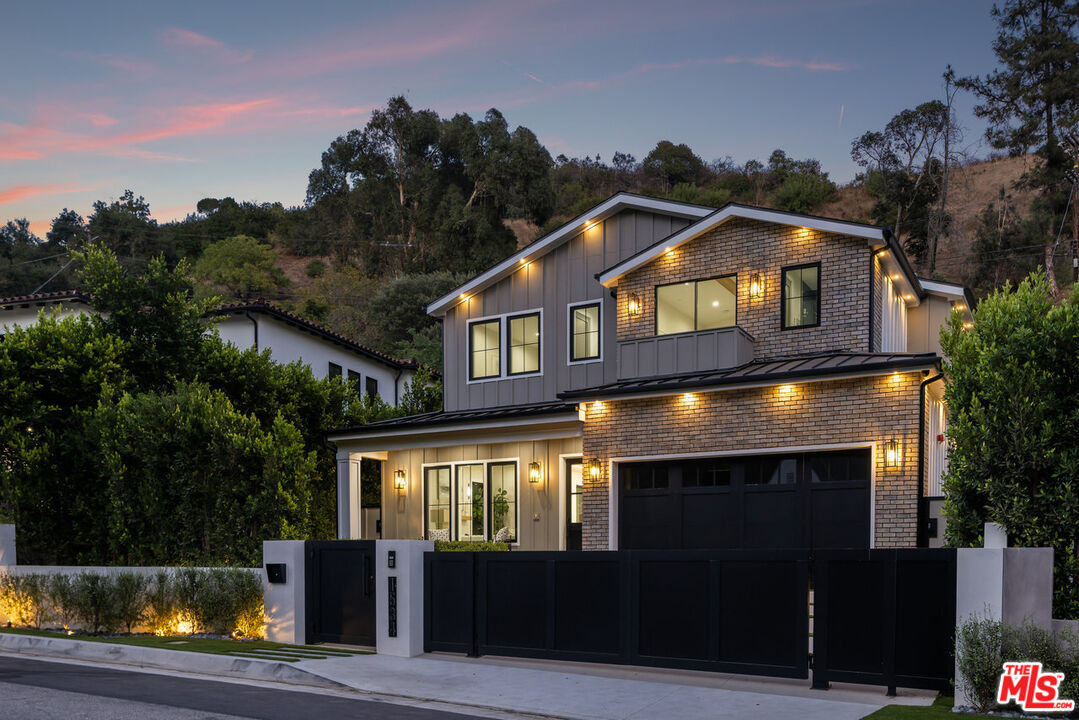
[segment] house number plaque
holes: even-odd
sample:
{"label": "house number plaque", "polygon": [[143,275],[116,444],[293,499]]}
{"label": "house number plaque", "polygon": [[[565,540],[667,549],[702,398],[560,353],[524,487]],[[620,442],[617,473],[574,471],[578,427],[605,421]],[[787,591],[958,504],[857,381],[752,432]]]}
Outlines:
{"label": "house number plaque", "polygon": [[392,638],[397,636],[397,576],[389,576],[388,581],[388,636]]}

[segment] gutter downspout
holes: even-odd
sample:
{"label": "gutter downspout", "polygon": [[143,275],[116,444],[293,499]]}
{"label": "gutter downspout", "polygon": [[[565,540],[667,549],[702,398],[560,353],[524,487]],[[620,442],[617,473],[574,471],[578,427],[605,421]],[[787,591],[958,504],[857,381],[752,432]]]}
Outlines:
{"label": "gutter downspout", "polygon": [[869,273],[869,285],[870,289],[869,298],[869,328],[867,350],[870,353],[874,353],[873,342],[874,318],[875,304],[875,275],[876,259],[878,255],[889,250],[887,242],[884,246],[871,253]]}
{"label": "gutter downspout", "polygon": [[917,522],[916,547],[925,547],[929,544],[926,534],[926,504],[924,498],[925,468],[924,462],[925,446],[925,412],[926,386],[945,377],[941,372],[922,381],[919,388],[919,399],[920,403],[919,414],[918,459],[917,506]]}
{"label": "gutter downspout", "polygon": [[247,318],[247,319],[251,321],[254,326],[254,350],[259,353],[259,326],[257,320],[253,318],[249,311],[245,311],[244,314]]}

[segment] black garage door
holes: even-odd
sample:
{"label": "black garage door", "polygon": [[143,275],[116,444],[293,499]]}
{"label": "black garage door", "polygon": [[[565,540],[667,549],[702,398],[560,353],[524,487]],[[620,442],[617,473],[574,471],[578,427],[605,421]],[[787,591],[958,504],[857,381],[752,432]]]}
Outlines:
{"label": "black garage door", "polygon": [[834,548],[869,548],[870,516],[870,451],[866,450],[677,460],[622,464],[618,466],[620,493],[620,549]]}

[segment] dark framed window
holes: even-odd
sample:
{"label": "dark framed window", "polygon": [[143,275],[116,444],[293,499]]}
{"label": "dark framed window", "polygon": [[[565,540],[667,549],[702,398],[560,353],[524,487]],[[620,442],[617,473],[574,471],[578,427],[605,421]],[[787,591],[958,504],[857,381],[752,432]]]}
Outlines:
{"label": "dark framed window", "polygon": [[328,377],[342,377],[342,367],[338,364],[332,362],[328,364]]}
{"label": "dark framed window", "polygon": [[434,530],[444,534],[444,539],[450,539],[451,535],[452,505],[452,480],[451,467],[447,466],[425,468],[424,479],[425,528],[427,538],[432,539],[430,531]]}
{"label": "dark framed window", "polygon": [[509,360],[508,375],[515,375],[540,372],[540,313],[530,313],[522,315],[512,316],[507,319],[508,329],[508,354]]}
{"label": "dark framed window", "polygon": [[353,370],[348,370],[347,374],[348,380],[350,383],[354,384],[358,392],[361,385],[361,380],[362,378],[361,373]]}
{"label": "dark framed window", "polygon": [[379,397],[378,380],[375,378],[369,376],[366,378],[365,389],[366,394],[371,398],[375,398]]}
{"label": "dark framed window", "polygon": [[813,327],[820,325],[820,269],[822,265],[818,262],[800,265],[784,267],[782,271],[781,310],[782,329]]}
{"label": "dark framed window", "polygon": [[570,362],[574,362],[599,358],[601,354],[601,336],[600,332],[601,312],[600,302],[571,306],[570,311]]}
{"label": "dark framed window", "polygon": [[497,319],[492,320],[474,322],[469,325],[469,380],[497,377],[501,374],[500,364],[501,358],[501,322]]}
{"label": "dark framed window", "polygon": [[656,286],[656,335],[674,334],[735,326],[737,322],[737,275],[727,275],[713,278]]}

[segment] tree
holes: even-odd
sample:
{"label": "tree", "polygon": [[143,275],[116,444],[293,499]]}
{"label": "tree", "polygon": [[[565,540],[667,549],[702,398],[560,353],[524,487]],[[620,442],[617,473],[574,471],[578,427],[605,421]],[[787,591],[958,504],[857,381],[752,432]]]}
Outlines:
{"label": "tree", "polygon": [[982,102],[974,108],[975,115],[987,121],[986,138],[994,148],[1005,149],[1015,155],[1022,155],[1034,149],[1042,162],[1024,176],[1023,183],[1040,191],[1039,201],[1034,208],[1043,223],[1044,268],[1054,295],[1059,294],[1053,263],[1057,234],[1056,226],[1066,207],[1069,187],[1064,181],[1064,173],[1069,167],[1067,156],[1059,143],[1062,134],[1073,128],[1077,118],[1079,94],[1079,40],[1076,36],[1076,26],[1079,21],[1079,4],[1074,0],[1007,0],[1002,7],[994,6],[992,12],[999,28],[993,45],[1000,67],[984,77],[966,77],[957,81],[958,87],[974,92]]}
{"label": "tree", "polygon": [[89,234],[117,254],[140,265],[152,252],[152,245],[158,224],[150,216],[150,207],[143,196],[136,197],[129,188],[116,200],[109,204],[99,200],[93,204],[93,212],[88,221]]}
{"label": "tree", "polygon": [[75,211],[64,208],[56,218],[52,221],[51,228],[46,237],[49,244],[58,248],[64,248],[79,249],[88,239],[86,224],[81,215]]}
{"label": "tree", "polygon": [[943,147],[948,147],[955,134],[949,106],[934,100],[900,112],[890,120],[882,131],[868,131],[852,142],[851,155],[853,160],[867,170],[866,188],[878,201],[873,211],[876,222],[892,224],[897,235],[905,240],[906,247],[921,262],[928,261],[930,226],[939,229],[943,227],[941,218],[933,219],[942,184]]}
{"label": "tree", "polygon": [[685,144],[676,145],[669,141],[665,140],[659,142],[642,162],[642,170],[646,177],[658,183],[663,192],[667,192],[674,186],[680,183],[695,183],[703,179],[707,171],[703,161]]}
{"label": "tree", "polygon": [[1031,252],[1031,248],[1036,248],[1040,243],[1040,229],[1035,221],[1021,219],[1010,197],[1002,186],[997,201],[989,203],[981,215],[971,250],[971,268],[966,281],[976,289],[985,293],[1009,283],[1015,286],[1039,266],[1038,251]]}
{"label": "tree", "polygon": [[225,290],[232,296],[241,299],[249,299],[257,295],[286,287],[289,283],[282,270],[276,266],[277,256],[269,245],[261,243],[248,235],[236,235],[208,246],[193,268],[193,276],[201,281]]}
{"label": "tree", "polygon": [[1079,617],[1079,411],[1075,402],[1079,389],[1075,365],[1079,352],[1079,295],[1073,294],[1057,305],[1047,280],[1038,272],[1014,287],[1008,285],[985,298],[975,310],[973,328],[965,328],[960,314],[956,312],[940,337],[945,354],[946,398],[949,409],[949,464],[944,480],[948,543],[954,546],[979,546],[984,521],[1001,523],[1016,547],[1054,547],[1054,617]]}

